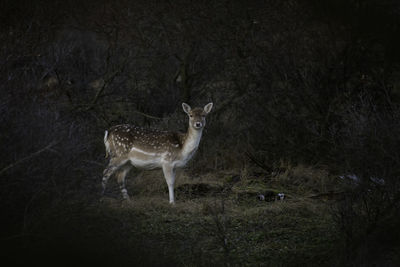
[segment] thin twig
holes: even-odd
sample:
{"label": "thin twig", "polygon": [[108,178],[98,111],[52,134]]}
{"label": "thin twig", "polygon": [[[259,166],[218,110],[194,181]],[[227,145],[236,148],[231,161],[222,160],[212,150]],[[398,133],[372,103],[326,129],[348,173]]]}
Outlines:
{"label": "thin twig", "polygon": [[267,172],[271,172],[271,168],[269,167],[265,164],[256,158],[253,154],[248,151],[246,151],[245,154],[250,160],[262,169]]}
{"label": "thin twig", "polygon": [[23,158],[18,160],[15,162],[7,166],[1,170],[0,171],[0,175],[1,175],[8,170],[20,164],[21,163],[30,159],[37,156],[43,152],[47,150],[49,150],[59,142],[57,142],[54,141],[50,143],[45,147]]}
{"label": "thin twig", "polygon": [[98,161],[87,160],[83,160],[83,162],[90,163],[95,165],[104,167],[104,164],[102,163],[96,162]]}
{"label": "thin twig", "polygon": [[133,111],[133,112],[148,118],[153,119],[162,120],[162,118],[153,116],[139,111]]}

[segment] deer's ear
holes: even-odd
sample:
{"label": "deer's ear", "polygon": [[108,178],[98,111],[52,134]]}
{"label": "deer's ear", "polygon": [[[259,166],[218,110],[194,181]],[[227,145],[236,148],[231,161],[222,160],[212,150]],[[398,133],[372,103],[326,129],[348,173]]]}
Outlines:
{"label": "deer's ear", "polygon": [[204,111],[208,114],[211,110],[213,106],[213,103],[212,102],[208,104],[204,107]]}
{"label": "deer's ear", "polygon": [[188,104],[184,103],[182,103],[182,107],[185,112],[185,113],[189,114],[191,110],[191,108]]}

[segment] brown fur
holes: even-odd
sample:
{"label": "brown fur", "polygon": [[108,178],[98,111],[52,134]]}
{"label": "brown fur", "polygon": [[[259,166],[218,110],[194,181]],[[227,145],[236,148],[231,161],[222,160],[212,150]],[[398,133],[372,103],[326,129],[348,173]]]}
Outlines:
{"label": "brown fur", "polygon": [[181,149],[185,138],[185,134],[173,132],[161,131],[154,129],[149,129],[127,124],[112,126],[109,130],[108,140],[110,144],[110,149],[111,157],[118,156],[129,152],[132,146],[145,151],[156,153],[162,151],[168,151],[172,152]]}
{"label": "brown fur", "polygon": [[137,168],[146,169],[162,168],[169,190],[170,203],[174,203],[174,193],[175,169],[184,166],[194,155],[199,145],[203,129],[206,123],[205,118],[207,114],[211,111],[213,104],[209,103],[203,109],[199,108],[191,109],[189,105],[183,103],[182,107],[189,117],[189,125],[187,133],[181,133],[142,128],[134,125],[130,125],[126,124],[114,126],[105,132],[104,141],[106,148],[106,154],[110,156],[110,161],[107,168],[104,171],[102,184],[104,193],[107,182],[111,175],[116,172],[118,180],[120,183],[122,193],[124,198],[129,199],[129,196],[125,187],[125,176],[133,166]]}

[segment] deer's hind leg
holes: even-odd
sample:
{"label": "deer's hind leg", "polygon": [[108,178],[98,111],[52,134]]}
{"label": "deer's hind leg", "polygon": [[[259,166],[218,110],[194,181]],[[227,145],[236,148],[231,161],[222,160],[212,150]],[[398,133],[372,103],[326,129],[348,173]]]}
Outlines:
{"label": "deer's hind leg", "polygon": [[128,161],[127,159],[121,160],[122,159],[117,159],[113,158],[115,159],[111,159],[107,167],[103,172],[102,185],[103,191],[102,189],[102,194],[106,193],[105,192],[107,183],[110,177]]}
{"label": "deer's hind leg", "polygon": [[117,178],[120,188],[123,198],[124,199],[128,200],[130,199],[128,193],[126,189],[126,184],[125,179],[128,172],[132,169],[132,165],[128,164],[125,164],[124,166],[119,169],[117,174]]}

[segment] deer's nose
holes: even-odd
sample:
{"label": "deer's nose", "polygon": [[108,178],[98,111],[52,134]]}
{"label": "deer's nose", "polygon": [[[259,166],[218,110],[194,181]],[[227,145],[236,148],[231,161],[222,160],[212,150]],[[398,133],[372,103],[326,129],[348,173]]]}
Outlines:
{"label": "deer's nose", "polygon": [[203,125],[202,124],[201,122],[195,122],[195,127],[199,128]]}

